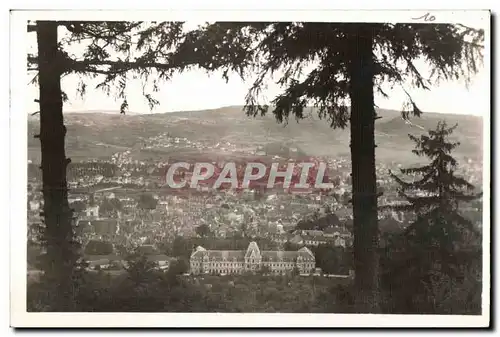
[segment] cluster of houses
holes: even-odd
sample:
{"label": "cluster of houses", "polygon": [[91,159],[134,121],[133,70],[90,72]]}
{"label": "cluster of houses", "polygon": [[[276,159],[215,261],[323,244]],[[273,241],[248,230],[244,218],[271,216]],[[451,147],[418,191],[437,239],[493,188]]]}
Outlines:
{"label": "cluster of houses", "polygon": [[283,244],[288,242],[295,245],[313,246],[326,245],[345,248],[351,246],[353,242],[353,236],[351,232],[344,227],[337,226],[333,227],[330,227],[323,230],[304,230],[298,229],[290,233],[286,233],[273,236],[273,241]]}

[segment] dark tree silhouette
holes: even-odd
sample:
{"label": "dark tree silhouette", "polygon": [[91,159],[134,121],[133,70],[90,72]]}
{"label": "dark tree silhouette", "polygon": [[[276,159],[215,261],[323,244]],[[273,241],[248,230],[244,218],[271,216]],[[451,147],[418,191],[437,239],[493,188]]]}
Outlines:
{"label": "dark tree silhouette", "polygon": [[[85,93],[88,79],[101,79],[96,88],[109,93],[113,87],[119,98],[123,100],[120,109],[123,114],[127,110],[126,90],[127,74],[132,72],[146,82],[152,73],[158,76],[150,83],[152,89],[144,91],[144,96],[151,107],[159,102],[151,96],[150,91],[156,91],[158,81],[167,79],[171,74],[171,69],[162,52],[151,53],[169,47],[178,37],[183,23],[165,23],[152,27],[141,22],[39,21],[28,23],[27,32],[36,32],[38,50],[36,55],[28,55],[28,72],[38,72],[31,83],[39,84],[40,94],[40,134],[35,136],[41,143],[41,160],[44,206],[43,212],[45,229],[43,235],[43,241],[47,248],[48,263],[45,271],[55,288],[50,310],[59,311],[70,311],[74,302],[71,297],[72,291],[72,270],[76,267],[78,245],[72,226],[73,211],[68,204],[67,193],[67,167],[70,161],[65,152],[65,140],[66,130],[63,120],[63,101],[69,96],[61,90],[61,76],[76,73],[82,77],[78,90],[81,95]],[[85,51],[80,58],[72,58],[65,48],[74,44],[86,45]],[[156,44],[153,37],[161,34],[160,44]],[[58,37],[58,28],[65,28],[65,33]]]}
{"label": "dark tree silhouette", "polygon": [[394,207],[399,210],[413,210],[417,216],[417,220],[409,226],[406,233],[411,240],[417,242],[420,247],[426,250],[436,246],[441,250],[448,252],[456,250],[456,244],[463,244],[464,235],[478,232],[471,221],[460,215],[460,207],[465,202],[469,202],[481,197],[483,193],[474,193],[475,187],[463,178],[456,175],[458,163],[451,155],[452,150],[456,148],[461,143],[448,141],[448,138],[456,127],[447,127],[446,122],[440,122],[435,130],[430,130],[428,135],[424,135],[418,138],[410,135],[411,139],[416,143],[416,149],[412,151],[417,155],[427,157],[432,161],[426,166],[401,169],[401,174],[418,176],[421,178],[411,182],[406,182],[391,172],[391,175],[400,187],[399,193],[407,200],[407,204]]}
{"label": "dark tree silhouette", "polygon": [[323,272],[330,274],[342,274],[347,275],[350,269],[352,269],[351,261],[350,257],[353,253],[341,247],[334,247],[326,245],[321,245],[312,249],[314,253],[316,262],[316,267],[321,268]]}
{"label": "dark tree silhouette", "polygon": [[71,275],[77,259],[74,247],[76,243],[71,225],[71,221],[73,213],[68,204],[67,193],[66,168],[69,162],[65,155],[64,140],[66,129],[63,124],[62,107],[62,95],[60,81],[62,70],[57,60],[59,53],[57,35],[57,24],[52,22],[39,22],[37,26],[38,61],[39,65],[38,80],[40,87],[40,134],[36,137],[40,138],[42,157],[41,164],[42,172],[44,207],[43,211],[45,227],[42,240],[47,246],[47,257],[48,263],[44,264],[46,273],[59,288],[53,305],[56,311],[65,311],[71,309],[70,300],[66,300],[72,292]]}
{"label": "dark tree silhouette", "polygon": [[[391,172],[392,176],[399,186],[399,193],[408,202],[392,207],[400,210],[413,211],[417,219],[406,228],[400,240],[393,241],[391,248],[399,254],[391,257],[387,283],[396,298],[405,302],[403,310],[415,312],[435,312],[439,310],[434,303],[426,300],[421,303],[417,301],[416,297],[430,298],[438,305],[444,298],[436,298],[432,290],[439,286],[435,280],[446,276],[455,281],[467,277],[467,273],[480,271],[481,236],[479,229],[468,219],[462,216],[460,210],[465,204],[481,197],[482,193],[477,193],[473,185],[455,174],[459,164],[450,154],[460,144],[447,140],[457,125],[448,128],[445,122],[440,122],[435,130],[430,130],[428,134],[417,137],[409,135],[416,144],[414,154],[429,158],[430,163],[424,166],[401,169],[401,174],[417,177],[413,182],[406,182]],[[470,296],[481,291],[476,288],[468,289]],[[462,299],[466,302],[474,301]]]}
{"label": "dark tree silhouette", "polygon": [[179,276],[189,271],[189,263],[187,259],[183,258],[178,259],[171,262],[166,275],[168,282],[169,285],[175,285],[179,284],[179,281],[178,276]]}
{"label": "dark tree silhouette", "polygon": [[136,288],[143,286],[145,286],[156,278],[155,270],[157,269],[158,265],[156,262],[150,261],[148,259],[145,255],[139,254],[132,254],[127,257],[126,270],[128,275],[128,279],[133,283]]}

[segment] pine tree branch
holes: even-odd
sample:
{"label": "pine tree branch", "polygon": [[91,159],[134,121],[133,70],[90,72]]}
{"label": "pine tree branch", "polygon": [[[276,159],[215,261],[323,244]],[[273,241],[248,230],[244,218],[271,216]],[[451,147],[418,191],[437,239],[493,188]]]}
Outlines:
{"label": "pine tree branch", "polygon": [[[62,60],[64,66],[65,72],[92,72],[100,74],[117,74],[126,72],[130,70],[138,70],[146,68],[154,68],[160,70],[169,70],[176,69],[183,66],[183,64],[175,64],[141,61],[123,61],[101,60],[75,60],[68,58]],[[28,61],[33,64],[38,64],[38,58],[34,56],[29,56]],[[95,68],[98,66],[111,67],[108,69],[103,69]]]}

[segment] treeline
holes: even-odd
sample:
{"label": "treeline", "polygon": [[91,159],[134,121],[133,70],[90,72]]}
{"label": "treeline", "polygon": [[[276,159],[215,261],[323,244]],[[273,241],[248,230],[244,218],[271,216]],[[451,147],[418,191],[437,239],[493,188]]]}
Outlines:
{"label": "treeline", "polygon": [[[171,242],[162,242],[158,243],[157,248],[158,253],[167,255],[172,257],[189,259],[192,252],[199,246],[200,246],[208,250],[246,250],[251,241],[256,241],[261,250],[278,250],[278,244],[266,238],[257,238],[253,239],[247,238],[238,238],[226,239],[208,238],[184,237],[178,236]],[[107,255],[113,253],[113,247],[110,243],[101,241],[90,241],[85,250],[86,254],[93,255]]]}

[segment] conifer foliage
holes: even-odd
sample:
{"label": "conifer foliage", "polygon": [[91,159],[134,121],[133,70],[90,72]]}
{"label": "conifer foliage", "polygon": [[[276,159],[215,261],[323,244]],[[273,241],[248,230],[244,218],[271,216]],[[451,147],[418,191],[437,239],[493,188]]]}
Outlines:
{"label": "conifer foliage", "polygon": [[[419,156],[426,157],[430,160],[429,164],[419,167],[400,169],[403,175],[415,177],[411,183],[391,172],[391,176],[400,185],[399,193],[407,202],[396,206],[396,209],[414,212],[416,220],[408,226],[398,245],[392,248],[400,253],[393,256],[392,267],[389,274],[392,291],[402,291],[397,295],[407,299],[406,309],[411,311],[410,305],[417,312],[423,311],[435,312],[437,303],[448,295],[436,295],[436,288],[442,287],[442,279],[455,282],[447,291],[451,291],[455,287],[460,287],[455,283],[464,281],[473,268],[477,272],[481,245],[479,227],[460,214],[460,209],[469,201],[480,198],[483,193],[478,193],[473,185],[457,174],[458,163],[451,153],[459,144],[448,139],[457,125],[450,127],[444,122],[440,122],[435,130],[430,130],[427,135],[417,137],[409,135],[416,144],[413,153]],[[415,309],[415,302],[420,296],[420,302],[428,305],[433,302],[431,307]],[[477,288],[469,292],[481,292]],[[413,291],[408,291],[410,284]]]}
{"label": "conifer foliage", "polygon": [[397,209],[414,210],[418,218],[407,230],[408,237],[418,241],[419,245],[426,249],[431,247],[449,251],[457,249],[457,245],[463,241],[464,234],[477,232],[471,221],[460,215],[459,209],[462,203],[479,198],[483,194],[474,192],[475,187],[462,177],[456,175],[458,164],[451,154],[452,150],[459,146],[459,142],[452,142],[448,140],[456,126],[450,127],[444,122],[440,122],[435,130],[431,130],[428,135],[423,135],[418,138],[414,136],[409,136],[416,144],[416,148],[412,152],[419,156],[424,156],[430,158],[430,163],[420,167],[400,169],[404,175],[416,175],[420,177],[411,182],[407,182],[391,172],[392,178],[400,185],[399,193],[407,200],[406,204],[396,206]]}

